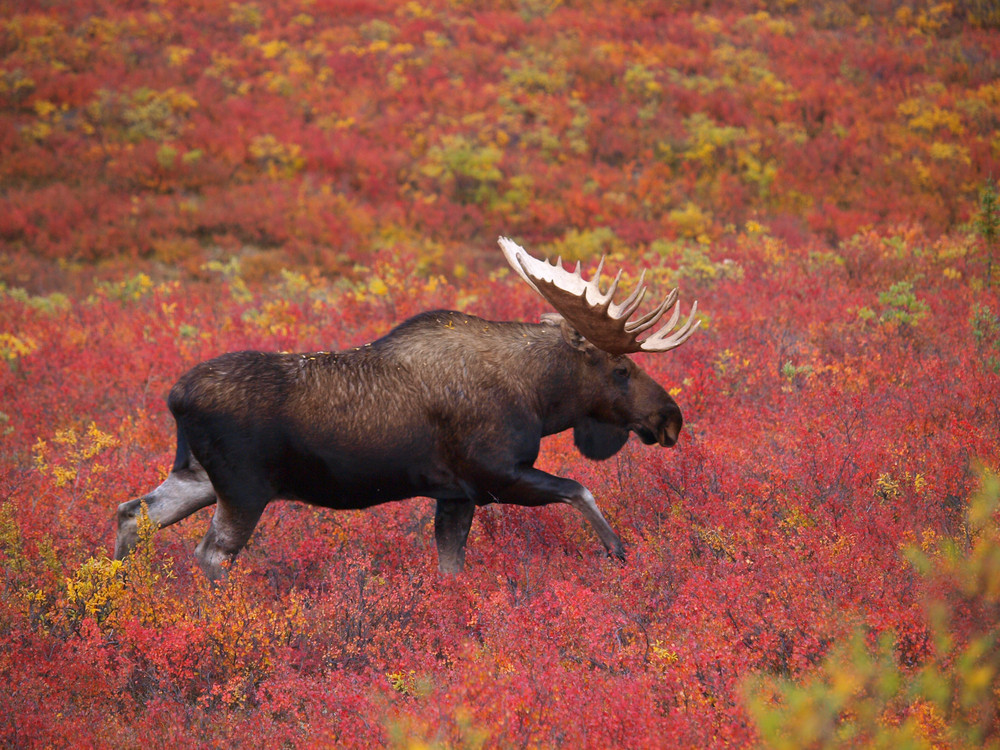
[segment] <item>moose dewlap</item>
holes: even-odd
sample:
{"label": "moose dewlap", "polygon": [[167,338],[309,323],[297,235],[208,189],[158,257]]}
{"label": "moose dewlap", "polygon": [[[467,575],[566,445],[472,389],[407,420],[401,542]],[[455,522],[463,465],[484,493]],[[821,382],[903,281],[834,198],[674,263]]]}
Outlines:
{"label": "moose dewlap", "polygon": [[[476,506],[497,502],[533,506],[567,502],[588,519],[609,554],[623,558],[622,543],[603,517],[591,493],[577,482],[534,469],[542,436],[572,429],[576,446],[587,458],[607,459],[619,451],[632,431],[646,444],[674,445],[682,427],[681,411],[668,393],[625,355],[636,351],[665,352],[682,344],[697,327],[694,305],[686,322],[675,330],[680,313],[676,289],[651,312],[632,320],[646,292],[642,282],[621,304],[613,302],[620,274],[605,292],[598,287],[602,262],[591,279],[533,257],[515,243],[502,237],[499,244],[512,267],[559,312],[538,323],[495,322],[453,311],[432,311],[412,317],[370,345],[341,352],[291,354],[250,351],[230,353],[199,364],[181,377],[167,399],[177,427],[177,452],[170,475],[155,491],[119,505],[116,558],[124,558],[138,542],[137,520],[143,506],[156,526],[168,526],[209,505],[217,505],[210,526],[195,552],[208,577],[217,578],[248,540],[269,501],[282,497],[336,509],[357,509],[418,496],[436,499],[435,534],[441,571],[456,572],[464,567],[465,545]],[[637,337],[655,327],[671,307],[673,317],[640,342]]]}

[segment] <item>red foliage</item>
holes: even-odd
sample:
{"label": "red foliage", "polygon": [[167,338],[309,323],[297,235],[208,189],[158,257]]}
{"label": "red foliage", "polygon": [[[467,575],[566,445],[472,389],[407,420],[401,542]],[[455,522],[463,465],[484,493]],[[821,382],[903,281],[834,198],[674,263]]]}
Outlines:
{"label": "red foliage", "polygon": [[[372,746],[419,740],[444,746],[751,746],[759,739],[739,696],[749,674],[804,677],[855,628],[892,635],[900,668],[918,668],[935,650],[922,604],[934,583],[916,575],[900,550],[962,537],[973,462],[1000,463],[1000,305],[987,242],[970,234],[979,186],[997,166],[996,33],[929,3],[908,14],[887,6],[856,17],[848,3],[813,3],[769,15],[736,0],[693,11],[655,3],[517,3],[201,3],[7,3],[0,27],[0,617],[1,744],[15,746]],[[234,349],[325,350],[361,344],[418,311],[445,306],[499,319],[537,319],[543,304],[501,267],[494,238],[503,231],[542,252],[611,253],[628,274],[649,266],[658,289],[675,284],[706,313],[703,330],[673,354],[638,358],[682,405],[686,430],[672,452],[631,444],[603,465],[581,459],[566,434],[544,442],[542,467],[586,483],[627,545],[628,563],[605,560],[588,526],[566,509],[481,508],[472,529],[465,575],[442,579],[436,570],[430,502],[418,500],[364,512],[332,513],[286,502],[272,505],[225,586],[213,590],[190,566],[210,510],[154,536],[123,570],[110,563],[115,505],[157,485],[172,460],[172,425],[162,397],[182,371],[206,357]]]}

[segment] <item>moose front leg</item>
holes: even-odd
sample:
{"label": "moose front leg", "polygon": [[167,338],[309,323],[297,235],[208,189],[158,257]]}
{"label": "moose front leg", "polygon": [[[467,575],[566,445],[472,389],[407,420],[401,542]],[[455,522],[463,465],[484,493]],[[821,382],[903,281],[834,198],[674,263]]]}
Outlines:
{"label": "moose front leg", "polygon": [[435,516],[435,537],[439,560],[439,570],[443,573],[456,574],[462,571],[464,567],[466,542],[470,529],[476,505],[473,500],[437,500]]}
{"label": "moose front leg", "polygon": [[491,493],[496,500],[500,502],[525,506],[539,506],[559,502],[568,504],[580,511],[594,529],[609,555],[621,560],[625,560],[625,553],[621,541],[604,518],[593,496],[587,488],[575,481],[549,474],[534,468],[529,468],[520,471],[514,482],[507,485],[502,491]]}

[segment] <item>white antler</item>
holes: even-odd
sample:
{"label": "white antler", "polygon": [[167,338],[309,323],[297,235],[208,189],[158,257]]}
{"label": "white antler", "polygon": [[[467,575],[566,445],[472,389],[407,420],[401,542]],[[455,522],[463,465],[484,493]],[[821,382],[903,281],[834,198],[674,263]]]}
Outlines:
{"label": "white antler", "polygon": [[[662,352],[675,348],[687,340],[700,323],[695,317],[697,302],[693,304],[689,317],[680,329],[673,331],[681,315],[676,288],[653,310],[634,320],[628,320],[637,310],[645,295],[644,270],[634,291],[620,303],[612,302],[622,274],[620,270],[605,293],[600,290],[599,281],[604,264],[604,256],[589,281],[582,277],[580,262],[572,273],[563,268],[561,258],[554,264],[534,258],[515,242],[501,236],[499,243],[509,263],[529,285],[541,295],[581,334],[594,345],[611,354],[618,355],[641,351]],[[675,310],[666,324],[639,343],[637,337],[657,324],[670,306]]]}

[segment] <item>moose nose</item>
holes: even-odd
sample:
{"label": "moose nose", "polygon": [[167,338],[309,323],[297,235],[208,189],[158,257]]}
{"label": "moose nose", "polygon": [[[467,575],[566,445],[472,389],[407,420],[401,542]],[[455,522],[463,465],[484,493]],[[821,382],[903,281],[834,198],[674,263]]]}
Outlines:
{"label": "moose nose", "polygon": [[677,442],[683,423],[683,419],[679,408],[674,406],[666,412],[659,433],[659,442],[661,446],[668,447],[672,446]]}

